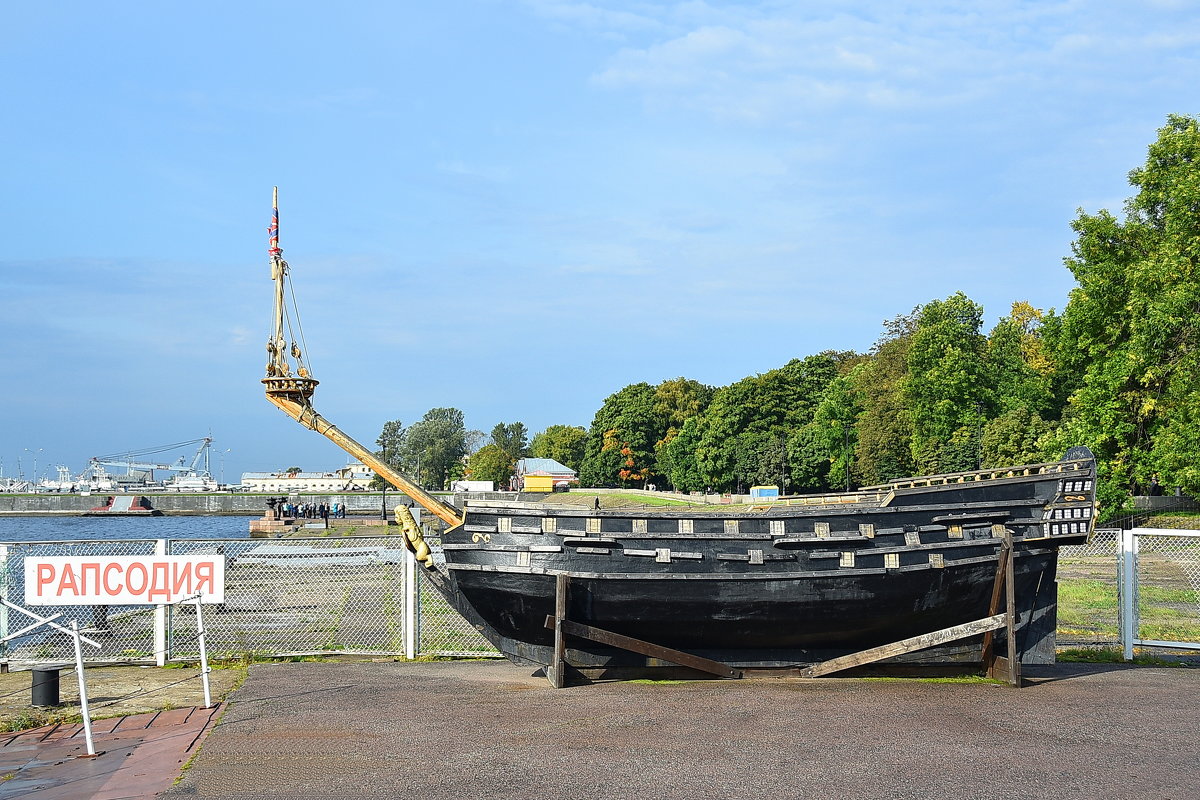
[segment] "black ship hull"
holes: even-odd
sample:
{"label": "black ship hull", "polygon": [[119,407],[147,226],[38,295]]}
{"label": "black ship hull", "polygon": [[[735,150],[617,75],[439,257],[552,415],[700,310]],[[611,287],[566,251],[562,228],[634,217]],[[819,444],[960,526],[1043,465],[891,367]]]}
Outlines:
{"label": "black ship hull", "polygon": [[[1016,649],[1022,663],[1053,662],[1058,547],[1087,541],[1094,515],[1094,463],[1087,451],[1072,451],[1062,463],[908,480],[847,495],[804,498],[804,505],[770,505],[726,513],[640,510],[598,512],[502,503],[470,504],[463,524],[443,534],[444,563],[434,580],[456,606],[503,654],[518,662],[547,666],[553,657],[553,633],[545,623],[555,612],[557,575],[571,576],[566,618],[605,630],[741,667],[779,668],[812,663],[987,617],[1004,536],[1013,541],[1017,606]],[[574,637],[569,643],[568,662],[579,667],[614,668],[655,666],[653,658]],[[908,658],[919,663],[943,663],[972,658],[979,637]]]}

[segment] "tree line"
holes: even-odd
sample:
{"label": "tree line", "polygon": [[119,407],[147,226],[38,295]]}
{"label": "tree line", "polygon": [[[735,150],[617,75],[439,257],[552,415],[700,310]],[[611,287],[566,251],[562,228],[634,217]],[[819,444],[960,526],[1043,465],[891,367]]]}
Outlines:
{"label": "tree line", "polygon": [[1071,445],[1089,445],[1099,458],[1101,503],[1112,512],[1154,479],[1192,494],[1200,488],[1200,133],[1196,117],[1171,115],[1150,146],[1145,164],[1128,174],[1135,193],[1127,200],[1122,219],[1106,211],[1079,214],[1072,224],[1076,237],[1065,263],[1077,281],[1061,313],[1018,300],[990,331],[983,330],[984,308],[961,292],[932,301],[885,321],[881,335],[869,352],[824,351],[718,388],[684,377],[625,386],[605,399],[588,429],[555,424],[528,441],[523,423],[498,423],[485,445],[482,432],[467,432],[457,409],[435,409],[407,430],[388,422],[379,441],[382,455],[399,466],[417,466],[437,485],[459,472],[504,484],[515,460],[526,455],[554,458],[579,472],[583,486],[655,487],[689,491],[743,491],[755,484],[775,484],[788,493],[849,489],[900,477],[1057,460]]}

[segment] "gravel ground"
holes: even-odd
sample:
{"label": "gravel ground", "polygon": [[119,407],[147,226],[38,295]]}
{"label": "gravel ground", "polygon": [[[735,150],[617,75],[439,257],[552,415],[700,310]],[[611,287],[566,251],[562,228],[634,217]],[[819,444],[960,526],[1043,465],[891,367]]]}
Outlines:
{"label": "gravel ground", "polygon": [[544,680],[508,663],[308,663],[256,665],[182,780],[164,798],[339,797],[502,798],[1021,798],[1193,798],[1200,778],[1200,742],[1195,731],[1200,670],[1075,664],[1030,668],[1029,685],[1019,690],[993,684],[847,679],[605,683],[554,691]]}

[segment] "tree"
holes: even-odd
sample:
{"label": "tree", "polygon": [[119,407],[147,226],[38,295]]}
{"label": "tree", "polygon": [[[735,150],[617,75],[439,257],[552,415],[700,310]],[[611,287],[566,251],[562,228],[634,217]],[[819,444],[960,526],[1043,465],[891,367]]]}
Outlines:
{"label": "tree", "polygon": [[507,488],[512,474],[513,458],[499,445],[493,443],[484,446],[471,456],[468,462],[468,472],[472,480],[491,481],[499,488]]}
{"label": "tree", "polygon": [[594,417],[586,442],[584,456],[580,470],[581,484],[585,486],[641,485],[655,473],[654,446],[660,437],[661,421],[655,410],[654,388],[644,382],[627,386],[607,398]]}
{"label": "tree", "polygon": [[1013,302],[1010,316],[1001,318],[988,337],[986,348],[986,359],[989,384],[992,388],[990,407],[993,416],[1022,409],[1031,414],[1045,415],[1054,408],[1053,383],[1056,367],[1048,348],[1041,335],[1043,312],[1024,302]]}
{"label": "tree", "polygon": [[1026,407],[1018,407],[1010,410],[987,422],[983,430],[981,460],[983,468],[995,468],[1042,461],[1060,457],[1066,450],[1060,450],[1054,455],[1047,457],[1044,452],[1046,441],[1055,429],[1054,423],[1046,421]]}
{"label": "tree", "polygon": [[858,439],[856,427],[857,418],[863,409],[860,394],[857,389],[856,372],[866,368],[861,364],[846,374],[840,375],[830,382],[815,410],[811,425],[814,430],[814,437],[819,443],[827,465],[827,481],[829,488],[849,488],[854,482],[854,460]]}
{"label": "tree", "polygon": [[422,419],[409,428],[404,440],[402,461],[407,465],[411,464],[418,483],[423,486],[430,485],[444,489],[448,480],[461,475],[466,448],[466,432],[462,411],[452,408],[434,408],[427,412]]}
{"label": "tree", "polygon": [[872,347],[871,356],[862,369],[853,373],[853,383],[863,405],[856,428],[858,443],[856,451],[857,474],[862,484],[879,484],[898,477],[911,476],[914,471],[911,442],[913,426],[911,412],[903,392],[908,374],[908,356],[920,311],[919,307],[884,322],[884,335]]}
{"label": "tree", "polygon": [[528,431],[522,422],[506,423],[500,422],[491,431],[491,444],[496,445],[509,455],[514,461],[528,454]]}
{"label": "tree", "polygon": [[801,359],[795,359],[780,368],[747,378],[715,391],[710,405],[699,418],[695,451],[696,469],[704,477],[706,485],[721,489],[732,489],[751,485],[768,475],[770,482],[779,482],[785,472],[782,460],[788,437],[811,421],[817,402],[843,365],[858,357],[856,353],[827,351]]}
{"label": "tree", "polygon": [[1129,173],[1129,182],[1138,192],[1126,202],[1124,222],[1105,211],[1092,215],[1081,211],[1072,226],[1077,236],[1066,264],[1078,282],[1064,311],[1058,353],[1063,368],[1081,376],[1064,413],[1063,437],[1092,447],[1101,464],[1100,500],[1110,508],[1122,506],[1133,489],[1158,473],[1163,483],[1194,492],[1200,489],[1200,397],[1200,289],[1200,128],[1195,117],[1171,115],[1150,146],[1145,164]]}
{"label": "tree", "polygon": [[292,466],[285,469],[284,472],[290,477],[302,472],[302,468],[298,466]]}
{"label": "tree", "polygon": [[575,471],[579,471],[583,457],[588,432],[580,426],[552,425],[533,437],[529,452],[535,457],[553,459]]}
{"label": "tree", "polygon": [[[406,431],[400,419],[385,422],[376,443],[379,449],[375,453],[386,465],[398,472],[404,473],[404,447]],[[376,473],[370,484],[371,489],[382,489],[391,485]]]}
{"label": "tree", "polygon": [[654,409],[667,428],[680,429],[687,419],[697,416],[705,410],[711,401],[714,389],[691,379],[680,377],[661,382],[654,390]]}
{"label": "tree", "polygon": [[976,468],[980,436],[986,410],[992,398],[987,377],[985,355],[986,341],[981,332],[983,308],[959,292],[944,300],[931,302],[921,308],[912,334],[907,356],[908,374],[904,382],[904,399],[910,411],[913,426],[911,446],[912,456],[919,472],[928,473],[961,471]]}

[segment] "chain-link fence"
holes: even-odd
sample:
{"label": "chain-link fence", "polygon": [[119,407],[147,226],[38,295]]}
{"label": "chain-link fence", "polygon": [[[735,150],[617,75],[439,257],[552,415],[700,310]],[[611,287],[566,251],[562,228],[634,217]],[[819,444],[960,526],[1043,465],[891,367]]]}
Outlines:
{"label": "chain-link fence", "polygon": [[1060,549],[1057,578],[1058,586],[1058,619],[1057,642],[1060,647],[1114,647],[1120,642],[1118,588],[1116,562],[1120,530],[1111,529],[1097,529],[1086,544],[1065,546]]}
{"label": "chain-link fence", "polygon": [[[24,559],[54,556],[225,556],[225,603],[204,608],[208,651],[212,658],[317,654],[347,654],[393,656],[495,656],[497,651],[428,583],[395,536],[259,540],[122,540],[0,544],[0,596],[24,606]],[[84,633],[104,645],[99,651],[88,648],[89,661],[145,663],[194,658],[199,653],[194,607],[183,604],[175,606],[118,605],[36,606],[28,609],[45,617],[61,612],[60,625],[76,620]],[[1200,641],[1200,535],[1139,536],[1136,640]],[[1061,548],[1059,566],[1059,645],[1066,647],[1114,646],[1122,642],[1117,562],[1119,530],[1097,530],[1088,544]],[[0,660],[33,663],[70,661],[74,655],[70,637],[44,628],[0,646]],[[25,626],[29,619],[0,606],[0,638]],[[432,540],[436,559],[440,554],[437,539]]]}
{"label": "chain-link fence", "polygon": [[[24,559],[57,556],[107,557],[224,555],[225,562],[224,603],[205,606],[204,620],[209,657],[216,658],[318,654],[346,654],[392,656],[449,655],[496,656],[494,649],[423,580],[397,537],[271,540],[131,540],[0,544],[0,595],[44,617],[60,614],[60,625],[76,620],[87,636],[103,644],[103,649],[85,652],[89,661],[144,663],[197,657],[198,643],[194,606],[187,603],[173,606],[25,606]],[[32,663],[66,661],[73,658],[73,644],[68,636],[43,629],[4,644],[0,660]],[[0,606],[0,638],[25,627],[29,620]],[[418,635],[406,641],[406,619]]]}
{"label": "chain-link fence", "polygon": [[1132,657],[1134,646],[1200,651],[1200,531],[1135,528],[1122,533],[1118,552],[1121,578],[1122,642],[1127,657]]}

